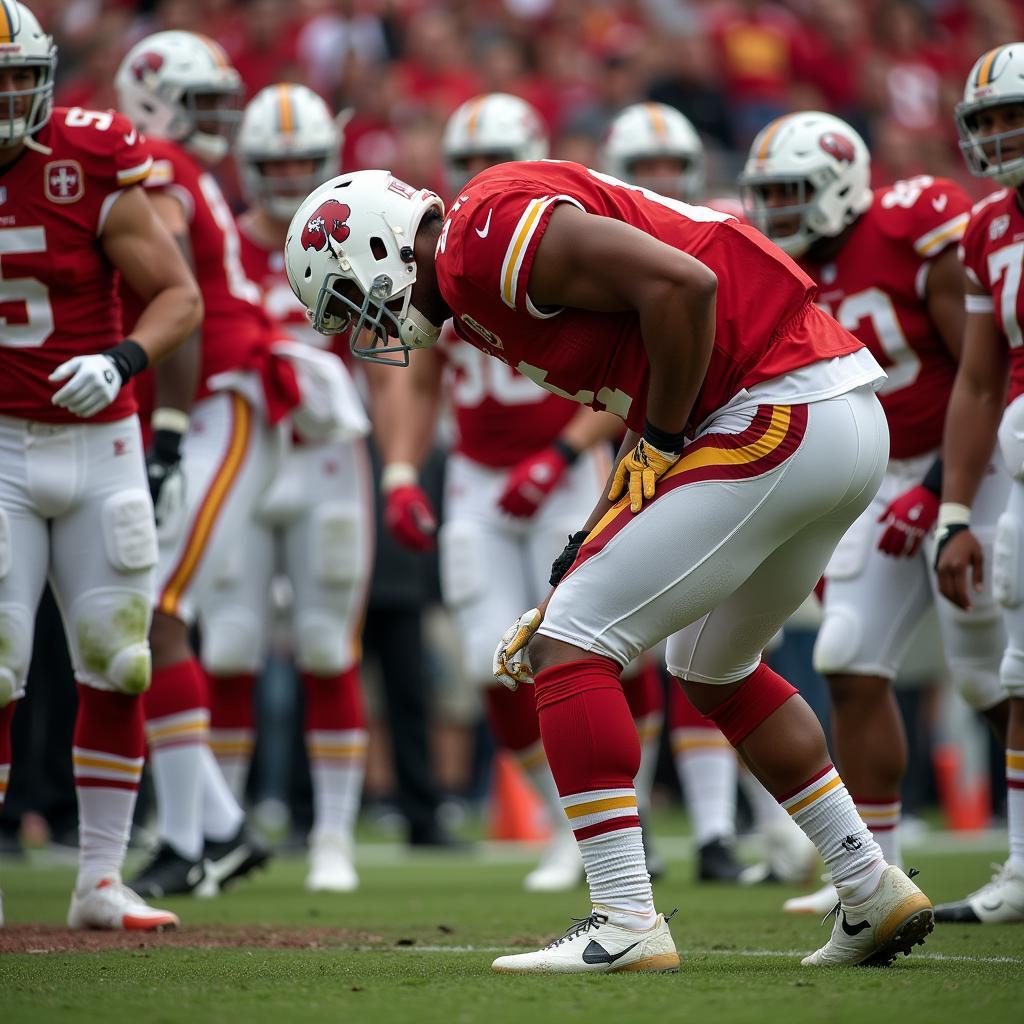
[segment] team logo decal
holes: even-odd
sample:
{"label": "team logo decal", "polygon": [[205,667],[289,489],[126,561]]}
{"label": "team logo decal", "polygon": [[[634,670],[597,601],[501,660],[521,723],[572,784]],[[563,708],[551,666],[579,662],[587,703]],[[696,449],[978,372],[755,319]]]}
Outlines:
{"label": "team logo decal", "polygon": [[478,322],[475,318],[467,314],[462,314],[460,317],[461,321],[478,335],[487,343],[493,347],[499,349],[503,349],[503,344],[501,340],[498,336]]}
{"label": "team logo decal", "polygon": [[132,61],[130,69],[137,81],[142,82],[160,70],[164,62],[163,56],[156,52],[148,51],[141,54]]}
{"label": "team logo decal", "polygon": [[324,202],[310,215],[302,232],[301,239],[304,250],[326,251],[336,256],[335,248],[331,243],[332,238],[336,243],[342,243],[351,235],[347,222],[352,210],[348,205],[332,199]]}
{"label": "team logo decal", "polygon": [[46,197],[53,202],[64,204],[76,202],[84,196],[84,177],[80,164],[74,160],[50,161],[44,168],[44,185]]}
{"label": "team logo decal", "polygon": [[827,132],[820,137],[819,144],[822,150],[836,159],[846,163],[853,163],[856,154],[853,143],[849,139],[834,132]]}
{"label": "team logo decal", "polygon": [[989,231],[989,239],[993,241],[997,240],[1007,233],[1010,225],[1010,219],[1009,215],[1003,215],[994,218],[990,224]]}

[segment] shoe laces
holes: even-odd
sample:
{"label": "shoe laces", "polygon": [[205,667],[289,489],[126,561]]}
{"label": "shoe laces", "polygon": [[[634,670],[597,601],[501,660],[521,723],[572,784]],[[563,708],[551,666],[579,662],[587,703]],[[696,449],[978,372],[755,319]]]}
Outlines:
{"label": "shoe laces", "polygon": [[595,930],[608,922],[608,916],[594,910],[590,915],[584,918],[572,918],[573,924],[559,937],[544,947],[550,949],[555,948],[568,941],[572,941],[582,935],[588,933],[591,929]]}

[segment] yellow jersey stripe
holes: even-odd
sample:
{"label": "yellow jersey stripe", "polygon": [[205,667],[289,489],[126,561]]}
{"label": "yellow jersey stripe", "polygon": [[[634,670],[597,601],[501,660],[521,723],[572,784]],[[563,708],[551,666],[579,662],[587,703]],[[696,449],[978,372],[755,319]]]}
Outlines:
{"label": "yellow jersey stripe", "polygon": [[506,305],[514,309],[516,285],[515,275],[520,255],[525,249],[536,225],[547,198],[531,200],[518,226],[512,241],[506,253],[501,288],[502,298]]}
{"label": "yellow jersey stripe", "polygon": [[117,181],[120,186],[125,187],[137,184],[145,180],[149,175],[153,166],[153,161],[151,157],[147,157],[145,162],[132,168],[123,169],[117,173]]}

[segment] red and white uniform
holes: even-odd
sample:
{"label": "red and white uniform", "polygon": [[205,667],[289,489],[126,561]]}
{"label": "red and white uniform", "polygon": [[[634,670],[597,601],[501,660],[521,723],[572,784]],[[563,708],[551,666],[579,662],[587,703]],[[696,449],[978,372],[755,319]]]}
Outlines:
{"label": "red and white uniform", "polygon": [[[968,296],[968,314],[991,315],[1009,350],[1009,384],[1006,407],[999,430],[999,453],[1011,478],[1005,509],[998,517],[991,574],[992,585],[1006,631],[1006,647],[1000,667],[1001,682],[1010,697],[1024,698],[1024,558],[1021,553],[1024,540],[1024,335],[1024,219],[1019,192],[1002,188],[975,205],[959,251],[970,281],[988,294]],[[972,506],[971,529],[978,534],[979,505],[984,501],[984,482]]]}
{"label": "red and white uniform", "polygon": [[58,387],[46,379],[59,365],[74,356],[103,352],[122,340],[116,273],[101,247],[104,222],[124,189],[144,180],[151,161],[129,121],[112,112],[57,108],[36,139],[45,152],[29,147],[0,174],[0,646],[0,701],[22,693],[30,657],[36,608],[48,574],[61,607],[77,679],[102,689],[144,689],[149,671],[147,636],[151,610],[156,541],[133,390],[129,382],[107,408],[86,422],[50,401]]}
{"label": "red and white uniform", "polygon": [[[270,631],[269,591],[276,571],[283,569],[292,586],[295,659],[300,671],[322,676],[338,675],[358,662],[359,636],[372,567],[374,538],[372,483],[365,443],[361,438],[347,442],[293,443],[272,478],[250,507],[246,519],[218,549],[219,567],[216,586],[204,595],[199,609],[204,629],[203,664],[215,676],[258,673],[264,663]],[[285,277],[282,247],[266,248],[240,229],[240,260],[246,276],[259,290],[267,316],[297,339],[322,346],[326,339],[311,328]]]}
{"label": "red and white uniform", "polygon": [[[813,282],[757,232],[722,214],[669,200],[570,163],[546,162],[497,166],[472,179],[448,214],[439,239],[435,266],[438,284],[462,337],[558,394],[617,414],[638,431],[644,426],[649,367],[636,314],[537,309],[528,296],[530,269],[555,204],[564,203],[635,226],[703,261],[718,277],[716,345],[691,420],[696,435],[675,468],[660,482],[657,497],[634,517],[620,501],[595,528],[549,605],[542,632],[625,664],[669,633],[668,665],[681,676],[726,683],[751,674],[765,644],[810,590],[843,532],[862,510],[880,478],[888,452],[884,418],[868,386],[881,380],[881,370],[859,342],[813,305]],[[750,625],[737,631],[737,615]]]}
{"label": "red and white uniform", "polygon": [[145,187],[176,198],[188,222],[192,259],[204,302],[200,380],[183,449],[182,466],[186,481],[186,505],[177,522],[161,523],[157,608],[163,612],[189,622],[216,580],[216,563],[231,538],[236,537],[272,473],[280,451],[280,436],[273,426],[297,400],[295,381],[270,354],[271,344],[281,336],[262,309],[259,289],[246,275],[240,259],[240,241],[235,221],[213,176],[177,143],[155,138],[147,141],[154,163]]}
{"label": "red and white uniform", "polygon": [[[929,317],[925,299],[928,276],[933,261],[962,238],[969,218],[970,201],[963,189],[952,181],[922,176],[876,190],[871,207],[856,221],[835,260],[825,265],[801,264],[819,285],[818,302],[865,344],[889,375],[879,392],[891,436],[891,461],[875,499],[841,542],[825,574],[824,616],[815,647],[815,666],[821,673],[896,677],[919,621],[934,607],[939,615],[947,662],[966,698],[974,707],[988,707],[1002,699],[997,676],[1003,636],[990,588],[980,595],[969,617],[938,596],[930,544],[924,544],[914,558],[893,558],[877,549],[886,525],[879,521],[892,500],[919,484],[939,449],[956,363]],[[1008,479],[996,464],[986,478],[977,509],[980,537],[990,546],[996,518],[1006,498]]]}

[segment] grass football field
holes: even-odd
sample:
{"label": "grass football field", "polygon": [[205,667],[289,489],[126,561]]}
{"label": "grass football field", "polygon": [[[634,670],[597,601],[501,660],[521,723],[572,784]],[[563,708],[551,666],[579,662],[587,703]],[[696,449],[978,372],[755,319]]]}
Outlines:
{"label": "grass football field", "polygon": [[[584,894],[526,895],[519,886],[532,854],[513,848],[487,854],[413,855],[383,842],[360,848],[361,890],[348,896],[309,895],[301,888],[306,864],[299,858],[279,858],[269,871],[210,902],[184,898],[161,901],[182,917],[183,930],[163,937],[62,931],[73,873],[70,868],[0,864],[8,927],[0,931],[0,1022],[94,1021],[98,1024],[331,1021],[417,1024],[421,1022],[528,1022],[663,1020],[803,1024],[955,1022],[959,1024],[1024,1021],[1024,926],[939,926],[924,948],[890,968],[815,972],[799,967],[799,956],[825,941],[827,930],[817,919],[782,915],[780,902],[797,889],[776,886],[747,889],[697,886],[685,841],[666,842],[670,871],[656,888],[659,909],[680,908],[672,930],[683,959],[678,975],[551,978],[497,976],[488,971],[494,955],[549,940],[589,907]],[[941,840],[911,852],[908,861],[922,870],[920,881],[934,901],[958,897],[988,878],[990,862],[1002,858],[999,839],[961,849]]]}

